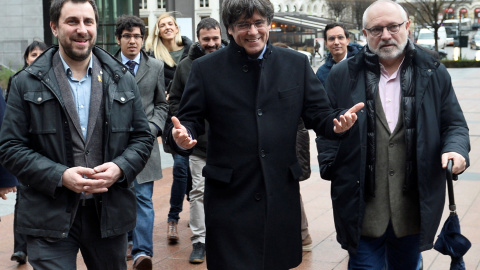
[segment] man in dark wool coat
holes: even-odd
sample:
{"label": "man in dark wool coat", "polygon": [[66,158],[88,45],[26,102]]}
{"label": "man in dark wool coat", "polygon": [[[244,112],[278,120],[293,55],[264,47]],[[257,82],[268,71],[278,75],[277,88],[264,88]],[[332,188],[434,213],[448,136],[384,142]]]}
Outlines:
{"label": "man in dark wool coat", "polygon": [[364,106],[362,102],[348,110],[332,110],[322,85],[313,72],[307,57],[293,50],[272,46],[269,41],[269,30],[274,13],[272,4],[267,0],[224,0],[222,8],[222,17],[231,43],[226,48],[197,59],[193,63],[177,116],[172,118],[174,126],[169,134],[169,142],[180,154],[189,155],[197,137],[205,132],[204,120],[209,121],[207,156],[203,174],[206,180],[204,198],[206,233],[206,253],[208,270],[252,269],[263,269],[281,270],[296,267],[302,261],[300,198],[298,179],[302,172],[297,160],[295,147],[298,119],[302,117],[307,127],[324,136],[334,139],[349,134],[335,135],[347,131],[356,121],[356,112]]}

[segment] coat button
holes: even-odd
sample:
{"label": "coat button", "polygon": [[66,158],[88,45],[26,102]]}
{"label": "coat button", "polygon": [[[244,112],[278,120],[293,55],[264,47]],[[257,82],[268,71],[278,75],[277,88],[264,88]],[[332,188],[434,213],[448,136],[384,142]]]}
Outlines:
{"label": "coat button", "polygon": [[248,72],[249,68],[248,69],[248,65],[244,65],[242,68],[243,73],[244,72]]}
{"label": "coat button", "polygon": [[260,154],[262,158],[266,156],[265,151],[262,149],[260,152]]}
{"label": "coat button", "polygon": [[260,201],[262,199],[262,195],[260,193],[256,193],[255,195],[255,199],[256,201]]}
{"label": "coat button", "polygon": [[260,116],[264,115],[263,114],[263,113],[262,109],[258,109],[257,111],[257,115]]}
{"label": "coat button", "polygon": [[42,100],[41,96],[40,98],[39,96],[37,99],[38,102],[41,102]]}
{"label": "coat button", "polygon": [[126,100],[124,99],[126,98],[122,97],[119,99],[123,102]]}
{"label": "coat button", "polygon": [[389,147],[392,147],[390,148],[394,147],[394,143],[389,143]]}
{"label": "coat button", "polygon": [[394,170],[390,170],[389,173],[390,176],[394,176]]}

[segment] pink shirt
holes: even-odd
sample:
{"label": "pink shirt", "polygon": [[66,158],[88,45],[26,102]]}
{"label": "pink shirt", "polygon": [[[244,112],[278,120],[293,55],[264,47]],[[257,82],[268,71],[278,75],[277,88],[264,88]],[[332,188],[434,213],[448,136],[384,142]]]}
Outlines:
{"label": "pink shirt", "polygon": [[388,72],[384,69],[383,65],[380,65],[381,69],[380,79],[379,84],[379,94],[388,125],[391,133],[392,133],[397,125],[400,107],[401,90],[399,69],[400,71],[401,63],[399,67],[392,75],[389,76]]}

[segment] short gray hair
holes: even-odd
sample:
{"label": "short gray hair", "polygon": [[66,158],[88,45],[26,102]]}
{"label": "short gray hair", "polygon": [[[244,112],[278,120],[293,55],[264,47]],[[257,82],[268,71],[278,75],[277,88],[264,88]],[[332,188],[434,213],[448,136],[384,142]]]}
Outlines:
{"label": "short gray hair", "polygon": [[364,11],[364,13],[362,19],[362,24],[363,28],[365,28],[367,24],[367,15],[371,7],[378,4],[383,3],[389,3],[393,4],[397,6],[400,11],[401,9],[401,15],[403,20],[406,21],[408,20],[408,16],[404,7],[399,4],[396,2],[389,0],[378,0],[374,2]]}

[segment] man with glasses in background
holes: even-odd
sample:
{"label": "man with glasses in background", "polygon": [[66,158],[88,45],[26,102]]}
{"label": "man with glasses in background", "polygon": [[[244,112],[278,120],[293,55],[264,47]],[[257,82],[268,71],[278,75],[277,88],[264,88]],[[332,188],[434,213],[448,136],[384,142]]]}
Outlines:
{"label": "man with glasses in background", "polygon": [[302,260],[300,197],[298,178],[303,174],[296,157],[296,138],[298,121],[302,116],[306,127],[332,139],[336,137],[335,133],[343,133],[354,124],[357,110],[364,106],[359,104],[341,115],[341,110],[332,110],[322,86],[316,77],[306,57],[292,50],[270,45],[269,32],[274,13],[272,3],[267,0],[225,0],[222,7],[222,17],[231,43],[227,47],[193,61],[190,74],[180,103],[178,115],[172,119],[175,126],[169,134],[169,142],[178,154],[189,155],[199,135],[205,132],[205,120],[209,122],[206,166],[202,169],[205,180],[204,205],[205,210],[207,267],[211,270],[252,269],[286,270],[296,267]]}
{"label": "man with glasses in background", "polygon": [[[120,47],[119,51],[114,56],[128,67],[130,72],[135,76],[135,80],[138,86],[144,110],[149,122],[149,131],[157,137],[161,136],[167,115],[168,107],[165,96],[164,71],[164,63],[161,61],[147,55],[142,49],[143,44],[146,31],[143,20],[135,16],[128,15],[124,15],[117,18],[115,34],[117,43]],[[151,155],[144,169],[139,173],[134,182],[137,204],[137,220],[135,229],[129,233],[129,242],[127,250],[127,259],[133,259],[133,268],[139,270],[148,269],[152,269],[154,213],[154,209],[152,200],[154,181],[162,179],[161,159],[158,141],[154,139],[154,143]]]}
{"label": "man with glasses in background", "polygon": [[363,16],[363,31],[368,44],[356,55],[336,65],[331,71],[326,83],[326,90],[333,107],[347,107],[358,102],[365,102],[365,113],[358,114],[358,122],[340,144],[323,139],[317,140],[319,153],[331,153],[331,156],[319,155],[322,178],[330,180],[334,217],[338,241],[349,253],[349,269],[398,269],[416,269],[420,252],[431,248],[443,212],[445,196],[445,170],[448,160],[453,160],[453,174],[462,173],[469,165],[468,154],[470,150],[468,128],[455,94],[446,68],[429,54],[408,39],[409,20],[405,11],[399,4],[389,0],[378,0],[368,7]]}

